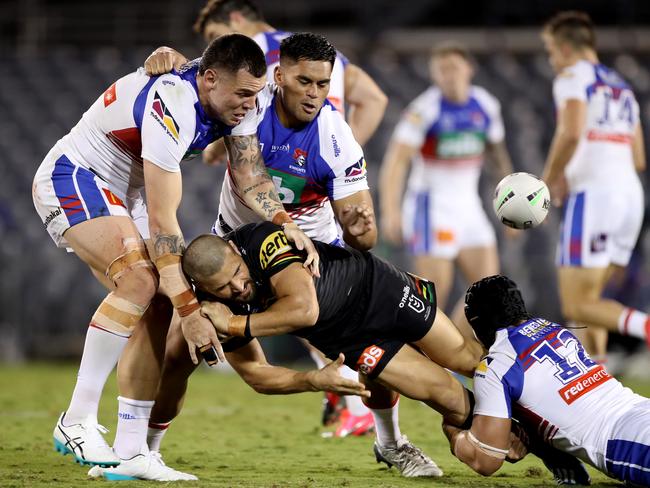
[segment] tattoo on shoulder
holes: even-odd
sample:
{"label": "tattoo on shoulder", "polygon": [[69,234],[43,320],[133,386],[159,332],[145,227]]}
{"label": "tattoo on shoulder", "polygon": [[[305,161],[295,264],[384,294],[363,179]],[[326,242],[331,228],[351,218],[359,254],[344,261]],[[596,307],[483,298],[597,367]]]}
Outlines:
{"label": "tattoo on shoulder", "polygon": [[157,257],[167,253],[176,254],[182,254],[185,249],[185,245],[183,237],[179,235],[169,235],[159,234],[154,236],[153,243],[154,241],[154,250]]}

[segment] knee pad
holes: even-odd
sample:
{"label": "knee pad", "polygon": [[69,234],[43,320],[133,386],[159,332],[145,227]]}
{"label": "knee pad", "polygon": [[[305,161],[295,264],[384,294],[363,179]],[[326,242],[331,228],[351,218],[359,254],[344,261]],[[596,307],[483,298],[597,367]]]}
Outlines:
{"label": "knee pad", "polygon": [[111,292],[100,305],[91,319],[91,325],[115,334],[128,338],[146,310],[146,307],[142,307],[116,295],[114,292]]}

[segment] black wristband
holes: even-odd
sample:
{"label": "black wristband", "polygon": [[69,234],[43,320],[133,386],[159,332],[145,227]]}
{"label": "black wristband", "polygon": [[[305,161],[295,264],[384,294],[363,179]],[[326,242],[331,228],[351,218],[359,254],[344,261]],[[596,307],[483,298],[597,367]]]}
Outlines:
{"label": "black wristband", "polygon": [[244,332],[244,337],[249,338],[253,338],[253,336],[251,334],[251,323],[250,325],[251,318],[251,314],[247,314],[245,327]]}

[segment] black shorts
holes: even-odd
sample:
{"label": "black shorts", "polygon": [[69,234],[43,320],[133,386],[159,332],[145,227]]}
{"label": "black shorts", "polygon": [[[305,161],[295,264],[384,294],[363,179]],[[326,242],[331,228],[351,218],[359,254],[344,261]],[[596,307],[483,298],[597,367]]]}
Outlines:
{"label": "black shorts", "polygon": [[371,379],[377,377],[403,345],[421,340],[429,331],[435,319],[436,311],[436,297],[434,283],[401,271],[378,258],[374,258],[373,274],[368,296],[364,304],[365,313],[359,317],[359,324],[348,324],[339,338],[332,338],[319,344],[314,341],[313,345],[322,351],[325,355],[334,360],[340,352],[344,353],[346,365],[365,374]]}

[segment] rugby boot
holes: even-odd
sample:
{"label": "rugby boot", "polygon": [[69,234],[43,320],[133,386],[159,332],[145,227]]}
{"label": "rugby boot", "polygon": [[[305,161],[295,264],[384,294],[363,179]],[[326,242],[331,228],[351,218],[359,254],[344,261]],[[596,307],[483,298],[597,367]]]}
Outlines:
{"label": "rugby boot", "polygon": [[102,435],[108,432],[106,428],[98,424],[94,418],[90,416],[82,422],[69,425],[64,425],[65,417],[64,411],[59,418],[53,432],[53,441],[55,450],[63,455],[72,454],[76,462],[82,465],[116,466],[120,464],[120,460],[105,440]]}
{"label": "rugby boot", "polygon": [[155,451],[149,451],[145,453],[139,454],[128,460],[122,460],[118,466],[106,468],[98,466],[91,467],[87,475],[92,478],[104,478],[110,481],[139,480],[166,481],[195,481],[199,479],[196,476],[178,471],[166,466],[159,452]]}
{"label": "rugby boot", "polygon": [[443,473],[433,460],[428,457],[422,450],[415,446],[404,435],[398,440],[396,448],[391,448],[383,447],[375,440],[373,448],[377,463],[383,462],[390,467],[395,466],[404,477],[441,477]]}
{"label": "rugby boot", "polygon": [[331,392],[326,392],[323,399],[322,422],[322,426],[328,426],[337,422],[340,418],[341,412],[343,409],[343,403],[341,400],[341,396]]}
{"label": "rugby boot", "polygon": [[351,414],[348,409],[343,409],[341,413],[339,426],[334,433],[334,437],[361,436],[369,433],[374,432],[374,418],[371,412],[361,416],[356,416]]}

